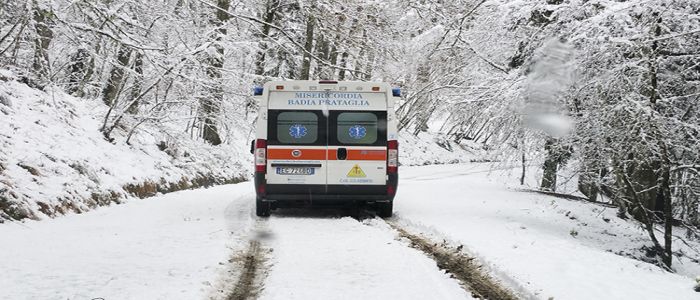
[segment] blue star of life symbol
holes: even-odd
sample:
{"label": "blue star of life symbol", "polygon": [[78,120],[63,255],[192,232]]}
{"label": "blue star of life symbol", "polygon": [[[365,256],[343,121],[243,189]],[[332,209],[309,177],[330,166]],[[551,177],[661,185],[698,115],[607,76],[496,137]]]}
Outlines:
{"label": "blue star of life symbol", "polygon": [[358,139],[358,140],[364,138],[366,135],[367,131],[365,127],[358,125],[356,125],[349,128],[349,134],[351,138]]}
{"label": "blue star of life symbol", "polygon": [[307,128],[300,124],[295,124],[291,126],[289,130],[289,133],[293,138],[298,139],[304,137],[307,133]]}

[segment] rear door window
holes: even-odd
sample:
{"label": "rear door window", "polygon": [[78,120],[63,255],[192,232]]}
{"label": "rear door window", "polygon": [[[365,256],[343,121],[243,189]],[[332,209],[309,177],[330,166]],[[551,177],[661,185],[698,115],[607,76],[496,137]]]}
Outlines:
{"label": "rear door window", "polygon": [[384,145],[386,142],[386,114],[381,112],[338,112],[331,124],[335,123],[335,135],[334,139],[338,145]]}
{"label": "rear door window", "polygon": [[312,111],[270,111],[269,135],[268,139],[270,144],[297,144],[308,145],[325,144],[325,130],[323,130],[324,122],[318,112]]}

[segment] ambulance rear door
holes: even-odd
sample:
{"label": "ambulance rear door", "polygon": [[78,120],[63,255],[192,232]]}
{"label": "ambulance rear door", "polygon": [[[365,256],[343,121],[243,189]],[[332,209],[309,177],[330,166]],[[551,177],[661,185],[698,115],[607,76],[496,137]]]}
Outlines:
{"label": "ambulance rear door", "polygon": [[363,105],[355,107],[346,107],[342,109],[330,110],[328,116],[328,176],[329,194],[371,194],[384,193],[387,173],[386,167],[387,151],[387,124],[386,95],[382,93],[362,93]]}
{"label": "ambulance rear door", "polygon": [[268,112],[268,138],[267,181],[269,193],[276,194],[318,194],[325,193],[327,161],[327,118],[317,106],[303,107],[287,106],[288,99],[294,99],[294,92],[271,92],[271,103]]}

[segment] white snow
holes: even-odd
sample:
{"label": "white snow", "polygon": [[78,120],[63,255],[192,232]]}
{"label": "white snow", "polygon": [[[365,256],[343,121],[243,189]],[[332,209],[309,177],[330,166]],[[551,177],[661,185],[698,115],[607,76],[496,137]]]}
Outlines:
{"label": "white snow", "polygon": [[[634,252],[634,248],[649,243],[643,231],[631,222],[617,219],[614,208],[606,208],[592,204],[506,189],[501,181],[492,179],[500,173],[489,174],[489,164],[472,164],[417,167],[408,167],[401,170],[402,177],[395,205],[396,214],[401,223],[420,231],[462,244],[484,262],[497,275],[518,283],[515,288],[540,298],[570,299],[698,299],[700,295],[693,291],[695,275],[700,274],[700,267],[686,258],[676,262],[680,274],[672,274],[650,264],[615,254],[619,252]],[[681,247],[681,242],[676,242],[673,247]]]}
{"label": "white snow", "polygon": [[[221,181],[244,177],[251,158],[245,151],[245,143],[215,147],[192,139],[178,127],[171,128],[166,125],[143,124],[131,140],[131,146],[125,143],[127,133],[134,125],[126,118],[122,123],[126,129],[116,128],[113,134],[114,144],[107,141],[100,131],[107,108],[99,99],[79,99],[66,94],[58,88],[44,92],[13,80],[10,72],[5,70],[0,76],[8,77],[0,81],[0,131],[0,199],[6,199],[15,210],[27,211],[33,218],[43,218],[64,212],[88,210],[97,205],[92,196],[112,192],[123,197],[126,193],[123,187],[129,184],[158,183],[163,186],[183,180],[189,182],[196,176],[209,176]],[[161,150],[156,146],[162,142],[168,149]]]}
{"label": "white snow", "polygon": [[[114,207],[105,207],[80,215],[71,215],[42,221],[12,222],[0,226],[0,237],[3,242],[0,248],[0,269],[4,273],[0,278],[0,299],[91,299],[100,297],[107,299],[202,299],[207,295],[222,271],[234,245],[239,241],[233,237],[248,229],[251,218],[249,200],[252,188],[248,183],[192,191],[178,192],[141,201],[134,201]],[[248,194],[248,199],[237,196]],[[245,213],[240,213],[239,208],[245,208]]]}
{"label": "white snow", "polygon": [[465,141],[458,143],[449,140],[444,135],[437,132],[421,132],[416,136],[403,132],[399,132],[399,161],[401,166],[413,166],[437,164],[450,164],[461,163],[484,160],[488,155],[482,144]]}
{"label": "white snow", "polygon": [[408,246],[383,221],[371,220],[362,223],[350,218],[302,210],[297,214],[283,211],[266,221],[256,223],[252,215],[254,197],[251,183],[175,193],[113,207],[105,207],[80,215],[72,215],[41,221],[12,222],[0,226],[0,235],[5,243],[0,248],[0,258],[0,268],[6,273],[0,279],[4,297],[11,299],[88,299],[99,297],[107,299],[188,299],[219,298],[227,294],[215,290],[231,286],[236,278],[225,278],[229,257],[244,250],[249,238],[260,234],[259,230],[270,231],[262,246],[271,249],[269,261],[271,268],[265,281],[262,299],[361,299],[411,298],[470,299],[468,295],[455,280],[437,268],[435,262]]}
{"label": "white snow", "polygon": [[[111,207],[103,207],[87,213],[39,221],[11,222],[0,225],[0,261],[2,296],[11,299],[184,299],[221,298],[236,281],[238,269],[229,261],[246,248],[250,238],[261,237],[266,260],[263,267],[261,299],[465,299],[471,296],[425,255],[409,246],[382,220],[370,219],[359,222],[331,211],[298,209],[278,210],[266,221],[253,217],[253,188],[251,182],[234,185],[174,193]],[[695,275],[700,274],[700,267],[686,258],[676,259],[677,274],[669,273],[653,265],[618,254],[638,254],[636,249],[648,243],[643,231],[634,223],[616,218],[614,209],[583,202],[577,202],[509,189],[501,182],[503,174],[494,171],[489,178],[490,163],[401,167],[401,180],[395,206],[397,222],[411,231],[422,233],[435,240],[464,245],[464,249],[485,264],[487,270],[526,298],[549,299],[698,299],[693,289]],[[690,250],[675,242],[676,249]]]}
{"label": "white snow", "polygon": [[260,299],[471,299],[456,281],[438,269],[435,262],[425,256],[418,251],[408,247],[405,241],[395,241],[396,235],[384,222],[370,220],[363,224],[349,217],[339,218],[330,214],[281,211],[269,220],[270,230],[273,234],[270,243],[273,250],[272,268],[265,282],[265,289]]}

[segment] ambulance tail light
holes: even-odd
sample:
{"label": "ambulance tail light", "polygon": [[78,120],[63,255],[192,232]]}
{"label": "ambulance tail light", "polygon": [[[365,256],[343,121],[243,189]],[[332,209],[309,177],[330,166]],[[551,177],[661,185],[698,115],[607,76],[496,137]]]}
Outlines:
{"label": "ambulance tail light", "polygon": [[388,140],[387,167],[387,172],[390,173],[397,173],[398,169],[398,141],[394,140],[390,140],[389,142]]}
{"label": "ambulance tail light", "polygon": [[266,140],[262,139],[257,139],[255,143],[255,172],[260,173],[265,173],[266,171]]}

